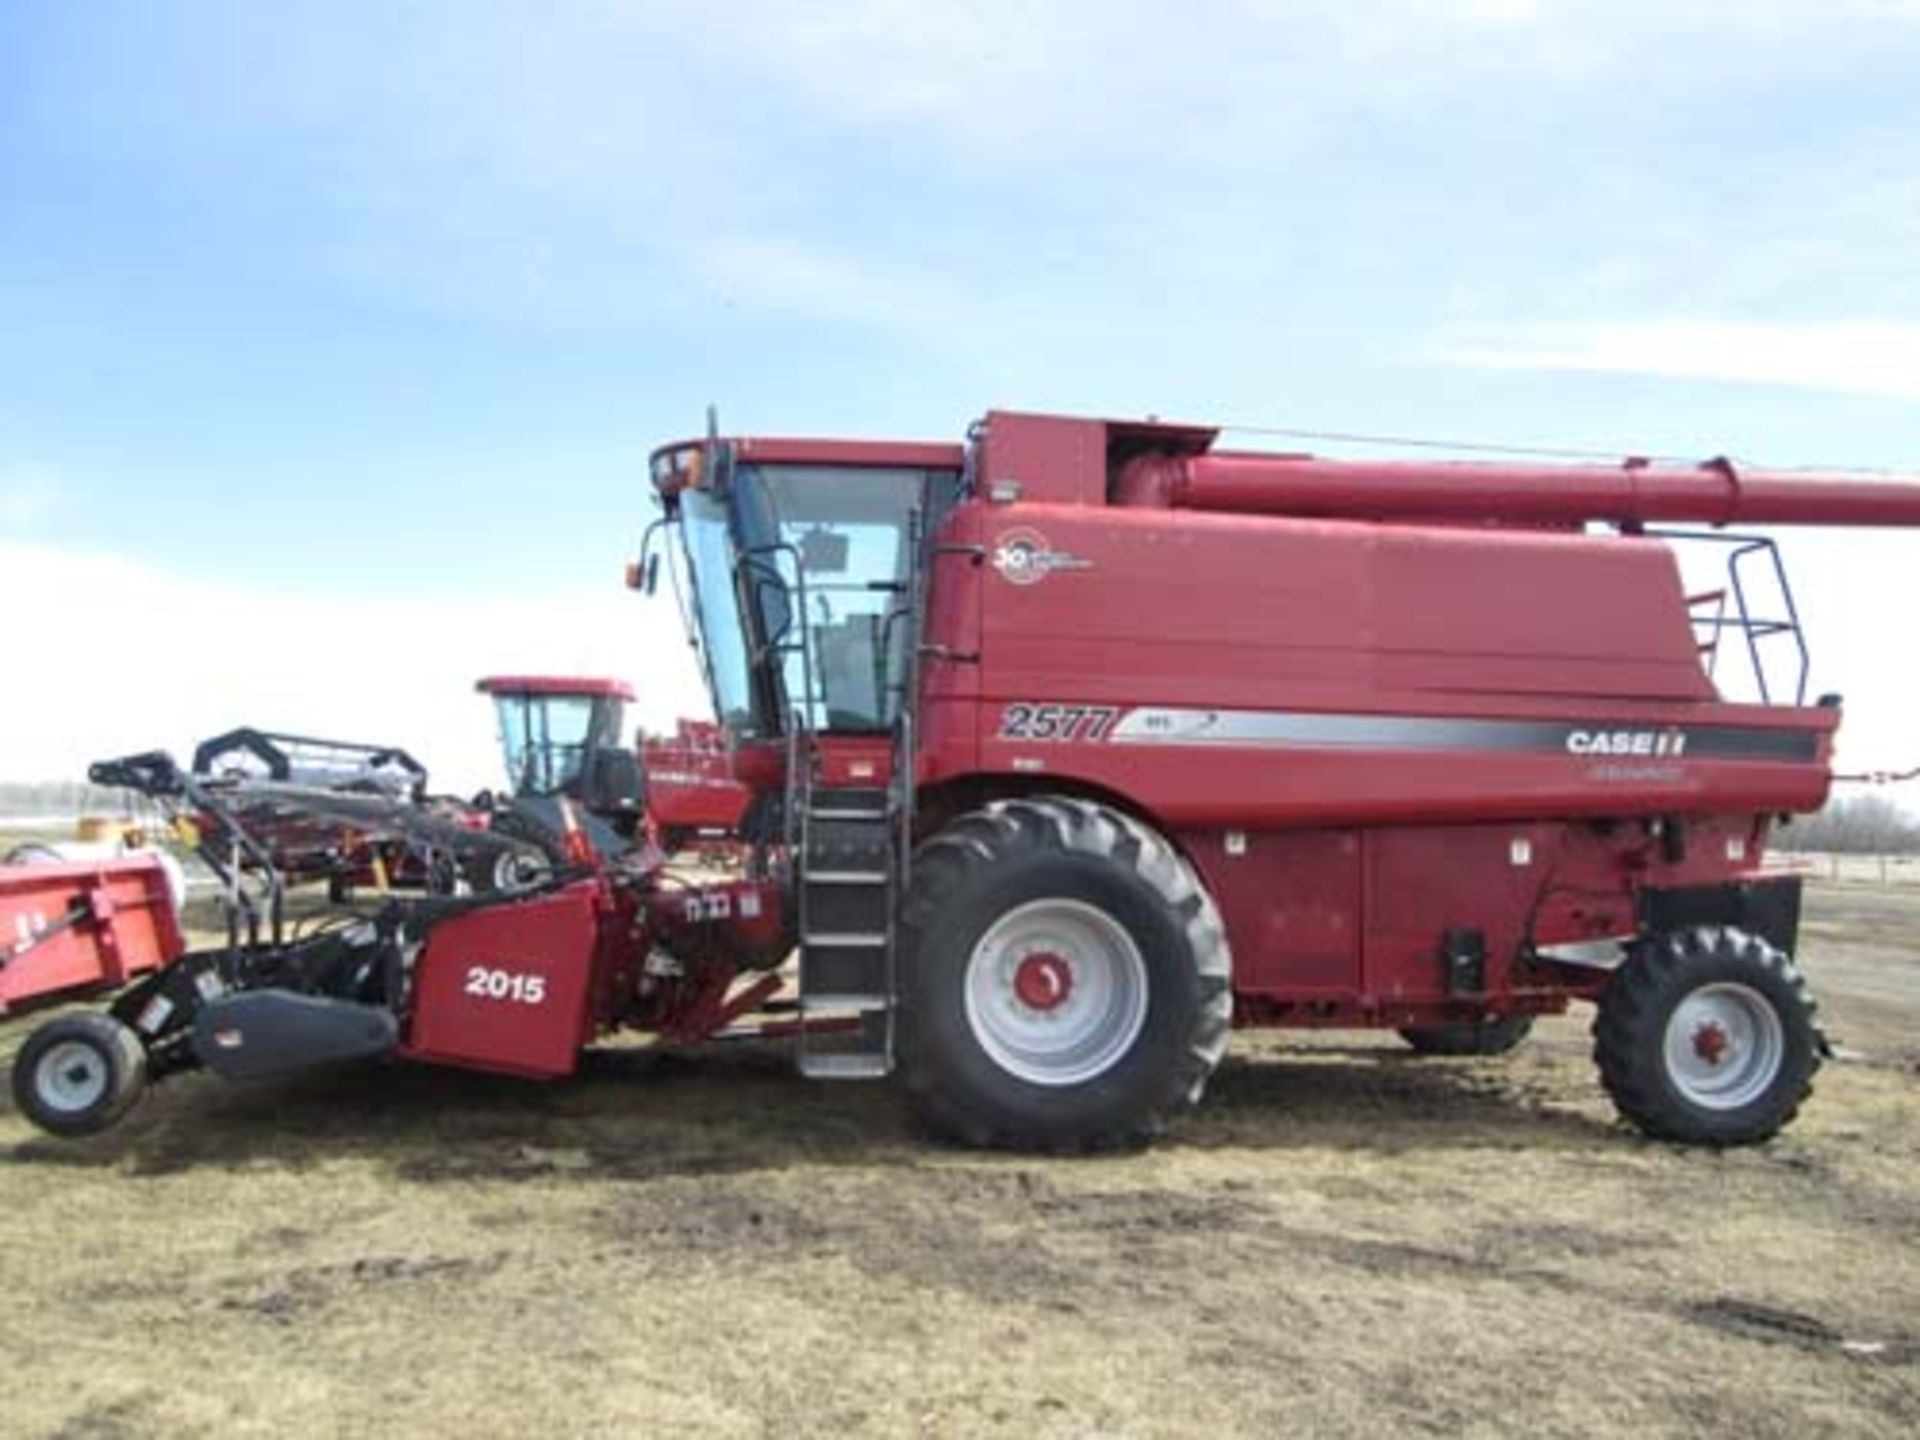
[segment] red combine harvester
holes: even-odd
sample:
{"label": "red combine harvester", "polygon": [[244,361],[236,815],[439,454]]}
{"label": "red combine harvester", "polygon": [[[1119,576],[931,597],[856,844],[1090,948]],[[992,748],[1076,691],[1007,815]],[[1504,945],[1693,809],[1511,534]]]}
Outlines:
{"label": "red combine harvester", "polygon": [[[594,845],[564,795],[547,823],[558,863],[519,893],[393,901],[366,919],[291,943],[274,934],[186,955],[91,1016],[53,1021],[20,1052],[14,1088],[29,1116],[60,1133],[106,1124],[150,1078],[198,1065],[239,1078],[386,1054],[538,1076],[566,1075],[594,1037],[622,1026],[684,1040],[722,1033],[793,1033],[803,1074],[853,1078],[901,1072],[918,1111],[938,1130],[972,1143],[1072,1149],[1138,1140],[1198,1098],[1235,1025],[1390,1027],[1423,1051],[1492,1053],[1517,1043],[1534,1017],[1592,1000],[1600,1077],[1622,1113],[1649,1135],[1714,1145],[1762,1141],[1788,1121],[1807,1095],[1825,1043],[1795,963],[1800,885],[1763,864],[1774,825],[1825,800],[1839,700],[1807,701],[1806,650],[1772,540],[1728,531],[1740,525],[1920,526],[1920,487],[1702,466],[1388,463],[1221,451],[1207,428],[992,413],[959,445],[718,438],[657,451],[651,473],[736,780],[752,793],[745,878],[708,886],[663,875],[657,851]],[[1729,556],[1726,585],[1690,598],[1675,553],[1704,542]],[[156,756],[95,771],[167,799],[179,780]],[[629,579],[653,588],[656,527]],[[798,941],[798,995],[776,971]]]}

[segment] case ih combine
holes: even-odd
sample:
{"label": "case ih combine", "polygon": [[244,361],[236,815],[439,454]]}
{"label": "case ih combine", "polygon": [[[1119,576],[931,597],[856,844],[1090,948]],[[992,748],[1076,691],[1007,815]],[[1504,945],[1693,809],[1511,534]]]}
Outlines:
{"label": "case ih combine", "polygon": [[[92,1014],[51,1021],[19,1053],[15,1090],[30,1117],[61,1134],[97,1129],[121,1115],[148,1081],[198,1065],[235,1078],[388,1055],[543,1077],[568,1074],[582,1046],[622,1026],[685,1041],[723,1033],[793,1034],[801,1072],[826,1078],[901,1075],[922,1116],[969,1143],[1072,1149],[1137,1140],[1198,1098],[1235,1025],[1387,1026],[1423,1050],[1493,1052],[1517,1043],[1534,1017],[1593,1000],[1599,1075],[1621,1112],[1649,1135],[1713,1145],[1762,1140],[1806,1098],[1824,1044],[1794,955],[1800,885],[1763,867],[1773,826],[1825,800],[1839,702],[1807,703],[1805,651],[1772,543],[1728,526],[1920,524],[1920,487],[1703,467],[1392,463],[1222,452],[1208,428],[992,413],[962,446],[715,437],[661,449],[651,463],[674,573],[750,808],[741,828],[755,862],[723,885],[669,876],[656,850],[595,843],[564,796],[517,816],[552,861],[517,892],[400,900],[301,940],[263,932],[182,957]],[[97,767],[96,777],[180,801],[183,780],[160,756]],[[1690,597],[1675,552],[1702,538],[1731,556],[1727,584]],[[632,576],[650,589],[661,558],[646,546]],[[778,971],[797,943],[797,995]],[[1735,663],[1757,697],[1732,699]]]}

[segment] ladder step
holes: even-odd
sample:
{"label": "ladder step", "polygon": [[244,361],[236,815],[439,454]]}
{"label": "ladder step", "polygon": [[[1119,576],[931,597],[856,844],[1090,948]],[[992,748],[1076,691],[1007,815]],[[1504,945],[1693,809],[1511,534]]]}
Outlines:
{"label": "ladder step", "polygon": [[815,947],[802,951],[800,970],[800,991],[802,995],[823,995],[889,993],[893,987],[886,962],[887,952],[878,946],[840,949]]}
{"label": "ladder step", "polygon": [[886,995],[871,993],[810,993],[801,998],[800,1009],[802,1014],[830,1011],[866,1013],[882,1012],[889,1008],[890,1000]]}
{"label": "ladder step", "polygon": [[884,807],[888,799],[888,787],[878,783],[862,785],[827,785],[815,783],[811,788],[811,802],[824,808],[843,807]]}
{"label": "ladder step", "polygon": [[892,1063],[889,1057],[883,1054],[845,1053],[809,1053],[799,1056],[799,1072],[808,1078],[827,1079],[872,1079],[883,1078],[891,1073]]}
{"label": "ladder step", "polygon": [[804,1077],[842,1080],[879,1079],[891,1073],[893,1026],[891,931],[894,906],[896,825],[904,814],[892,808],[887,790],[878,786],[817,786],[803,799],[804,848],[799,860],[801,934],[796,1065]]}
{"label": "ladder step", "polygon": [[879,820],[820,820],[809,824],[804,856],[807,867],[828,871],[887,871],[890,867],[890,857],[894,842],[890,828]]}
{"label": "ladder step", "polygon": [[832,945],[834,937],[870,935],[887,931],[892,908],[890,890],[883,884],[828,884],[807,886],[803,895],[804,933],[812,939]]}

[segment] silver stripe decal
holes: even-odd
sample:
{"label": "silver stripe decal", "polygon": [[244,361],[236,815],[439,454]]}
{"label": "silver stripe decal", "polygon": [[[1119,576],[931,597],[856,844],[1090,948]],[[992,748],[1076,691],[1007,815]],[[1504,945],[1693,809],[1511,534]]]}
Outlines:
{"label": "silver stripe decal", "polygon": [[[1346,748],[1464,751],[1521,751],[1555,753],[1581,758],[1678,760],[1699,758],[1810,761],[1818,754],[1818,732],[1726,726],[1698,726],[1644,721],[1488,720],[1464,718],[1142,707],[1126,711],[1108,734],[1109,742],[1134,745]],[[1618,739],[1629,742],[1617,749],[1610,742]]]}
{"label": "silver stripe decal", "polygon": [[[1404,717],[1186,709],[1144,708],[1126,712],[1109,736],[1115,742],[1157,744],[1287,745],[1432,748],[1510,748],[1537,744],[1543,727],[1535,723]],[[1555,726],[1555,734],[1569,727]]]}

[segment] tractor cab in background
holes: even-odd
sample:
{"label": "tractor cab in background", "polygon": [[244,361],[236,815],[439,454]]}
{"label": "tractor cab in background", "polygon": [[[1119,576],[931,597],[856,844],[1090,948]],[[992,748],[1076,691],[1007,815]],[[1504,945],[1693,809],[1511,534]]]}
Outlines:
{"label": "tractor cab in background", "polygon": [[625,703],[634,698],[632,688],[622,681],[590,677],[497,676],[481,679],[475,687],[494,701],[510,792],[519,800],[570,799],[613,827],[623,838],[632,839],[647,808],[645,779],[636,750],[621,743]]}

